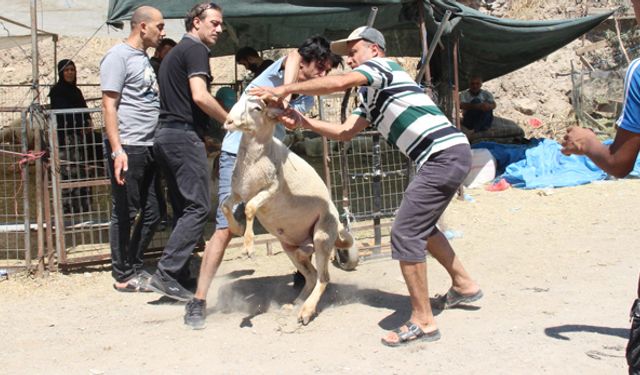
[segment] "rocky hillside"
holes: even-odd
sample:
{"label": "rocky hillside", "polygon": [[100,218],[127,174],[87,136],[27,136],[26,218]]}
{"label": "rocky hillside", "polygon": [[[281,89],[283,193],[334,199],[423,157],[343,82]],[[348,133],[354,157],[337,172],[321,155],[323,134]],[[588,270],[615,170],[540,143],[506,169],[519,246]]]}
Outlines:
{"label": "rocky hillside", "polygon": [[[570,44],[541,60],[510,74],[485,83],[485,87],[494,93],[498,103],[497,114],[515,121],[525,129],[527,135],[557,137],[567,125],[575,122],[573,113],[572,100],[574,93],[572,81],[572,64],[574,71],[585,71],[581,80],[578,74],[573,75],[575,81],[583,82],[583,94],[588,97],[592,106],[599,107],[601,97],[621,100],[619,71],[624,69],[627,64],[619,44],[613,22],[607,22],[606,27]],[[628,0],[466,0],[462,2],[494,16],[517,19],[559,19],[575,17],[621,6],[628,8]],[[77,63],[79,84],[99,84],[99,63],[102,56],[118,39],[95,38],[88,41],[79,38],[61,37],[58,43],[57,59],[71,58]],[[27,45],[6,50],[0,57],[0,81],[4,84],[16,84],[29,85],[31,81],[30,47]],[[54,68],[53,43],[49,40],[42,40],[39,44],[40,56],[39,61],[40,85],[54,84]],[[20,89],[0,87],[0,106],[25,106],[30,100],[28,89]],[[227,83],[234,81],[234,66],[232,57],[213,59],[212,66],[216,82]],[[634,49],[638,41],[633,20],[623,19],[620,23],[622,39],[631,58],[637,54]],[[601,79],[590,79],[591,68],[616,74],[598,73]],[[593,51],[585,52],[582,61],[575,51],[582,51],[595,43]],[[87,88],[91,92],[84,95],[91,97],[99,95],[99,90]],[[406,67],[414,67],[416,62],[406,60]],[[240,78],[245,73],[239,68]],[[49,90],[43,90],[44,96]]]}

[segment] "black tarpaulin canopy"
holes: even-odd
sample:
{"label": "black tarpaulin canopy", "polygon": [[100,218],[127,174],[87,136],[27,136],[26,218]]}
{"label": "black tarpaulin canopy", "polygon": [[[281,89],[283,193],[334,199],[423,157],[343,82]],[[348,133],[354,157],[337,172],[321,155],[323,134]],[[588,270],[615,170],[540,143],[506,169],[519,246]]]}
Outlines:
{"label": "black tarpaulin canopy", "polygon": [[[451,43],[456,37],[459,41],[459,73],[462,87],[471,75],[480,75],[486,80],[506,74],[537,60],[560,48],[588,31],[610,16],[612,12],[583,18],[543,21],[521,21],[495,18],[450,0],[360,0],[218,0],[217,4],[223,8],[226,31],[211,52],[215,56],[233,54],[239,47],[250,46],[258,50],[296,47],[306,38],[312,35],[320,34],[332,39],[344,38],[354,29],[365,24],[372,5],[379,8],[374,26],[382,32],[387,40],[387,56],[418,56],[422,55],[418,20],[418,6],[423,6],[429,39],[433,36],[446,10],[453,12],[442,39],[445,49],[451,48]],[[138,6],[148,4],[146,0],[110,0],[107,23],[122,26]],[[161,10],[165,18],[183,18],[187,11],[201,1],[156,0],[152,5]],[[448,60],[440,58],[433,61],[432,66]]]}

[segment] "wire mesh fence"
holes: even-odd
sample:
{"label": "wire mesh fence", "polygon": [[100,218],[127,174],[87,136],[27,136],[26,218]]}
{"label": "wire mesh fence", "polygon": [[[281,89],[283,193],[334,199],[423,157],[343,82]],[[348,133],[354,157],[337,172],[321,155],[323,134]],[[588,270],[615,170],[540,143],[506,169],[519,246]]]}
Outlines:
{"label": "wire mesh fence", "polygon": [[27,151],[28,145],[22,141],[28,138],[22,135],[22,129],[26,129],[26,113],[16,110],[4,109],[0,111],[1,130],[0,139],[0,172],[1,176],[0,183],[0,268],[23,266],[30,263],[30,252],[26,251],[30,246],[30,238],[31,228],[29,210],[29,196],[31,175],[28,168],[23,168],[20,162],[20,155]]}
{"label": "wire mesh fence", "polygon": [[[62,267],[105,261],[110,258],[109,243],[109,226],[112,207],[107,162],[104,152],[104,125],[98,99],[90,108],[78,109],[33,111],[33,105],[27,109],[0,112],[1,145],[0,150],[0,172],[3,178],[0,187],[0,267],[13,266],[30,268],[47,264],[53,269],[59,263]],[[323,165],[315,164],[320,173],[324,175],[333,198],[345,222],[372,220],[376,230],[376,244],[380,245],[380,218],[393,216],[400,204],[403,192],[410,178],[413,167],[406,157],[385,142],[376,131],[368,130],[347,143],[324,140]],[[319,114],[324,121],[340,122],[341,96],[320,97]],[[148,251],[152,253],[162,250],[171,231],[171,222],[156,233]],[[30,150],[44,150],[44,158],[29,160],[26,156]],[[207,225],[205,237],[214,230],[215,224]],[[170,204],[167,209],[167,220],[171,221],[172,214]],[[95,86],[96,92],[86,96],[99,95],[99,87]]]}
{"label": "wire mesh fence", "polygon": [[[329,165],[325,169],[326,177],[333,199],[345,222],[373,220],[376,250],[374,254],[380,253],[381,237],[380,219],[393,216],[400,205],[404,191],[413,175],[414,164],[397,149],[381,138],[379,132],[372,130],[366,130],[347,142],[328,141],[326,149],[326,159]],[[333,95],[320,98],[320,115],[323,120],[341,124],[342,96]],[[354,105],[354,99],[350,98],[344,107],[347,113]]]}

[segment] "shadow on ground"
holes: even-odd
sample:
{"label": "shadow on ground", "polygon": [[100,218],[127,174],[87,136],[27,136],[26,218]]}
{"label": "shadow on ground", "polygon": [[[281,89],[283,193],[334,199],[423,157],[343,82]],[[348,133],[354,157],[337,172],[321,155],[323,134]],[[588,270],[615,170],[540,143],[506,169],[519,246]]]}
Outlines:
{"label": "shadow on ground", "polygon": [[[242,279],[237,279],[221,286],[218,293],[217,304],[207,310],[207,315],[214,312],[225,313],[239,312],[248,314],[240,323],[241,327],[252,327],[251,319],[274,308],[280,308],[285,305],[293,303],[301,290],[293,287],[293,275],[281,275]],[[331,306],[338,306],[359,303],[374,307],[394,310],[391,314],[383,319],[378,325],[384,329],[392,329],[400,325],[409,319],[411,312],[409,298],[405,295],[397,294],[369,288],[361,289],[357,286],[350,284],[330,283],[318,304],[318,313]],[[438,315],[442,310],[437,307],[435,298],[431,298],[432,305],[434,305],[434,314]],[[478,306],[461,306],[457,307],[468,310],[478,310]],[[300,306],[296,306],[296,311]]]}
{"label": "shadow on ground", "polygon": [[625,339],[629,337],[629,329],[625,328],[615,328],[585,325],[576,325],[571,324],[565,325],[545,328],[545,334],[550,337],[561,340],[571,340],[564,333],[580,332],[595,333],[620,337]]}

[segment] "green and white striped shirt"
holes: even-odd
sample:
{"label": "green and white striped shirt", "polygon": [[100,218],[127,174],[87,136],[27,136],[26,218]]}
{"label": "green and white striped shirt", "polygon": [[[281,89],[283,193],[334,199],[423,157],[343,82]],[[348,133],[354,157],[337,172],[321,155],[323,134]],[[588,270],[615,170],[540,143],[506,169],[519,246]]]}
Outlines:
{"label": "green and white striped shirt", "polygon": [[459,144],[469,144],[466,136],[454,127],[447,118],[433,102],[402,68],[398,63],[386,58],[373,58],[353,70],[366,76],[368,83],[359,89],[360,106],[352,112],[367,119],[381,134],[390,143],[398,147],[400,151],[413,160],[418,168],[433,154]]}

